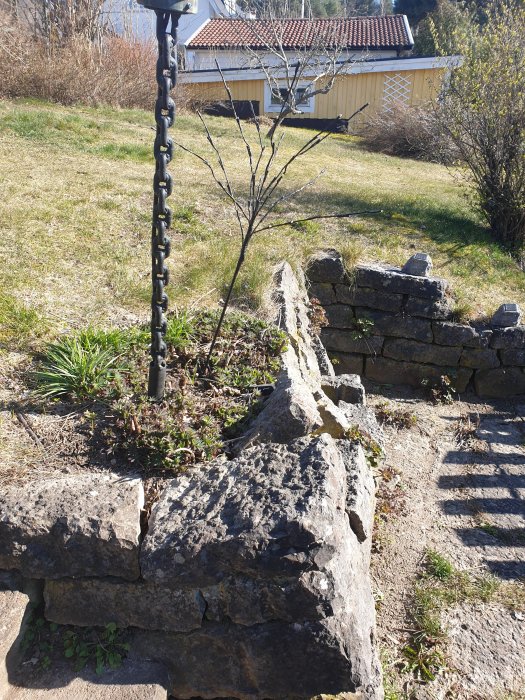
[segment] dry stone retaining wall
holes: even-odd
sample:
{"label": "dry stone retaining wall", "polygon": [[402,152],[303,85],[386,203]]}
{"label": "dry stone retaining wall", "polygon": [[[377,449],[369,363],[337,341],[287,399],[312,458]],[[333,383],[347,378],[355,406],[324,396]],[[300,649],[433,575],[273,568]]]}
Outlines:
{"label": "dry stone retaining wall", "polygon": [[[381,700],[383,695],[379,662],[375,645],[375,612],[369,573],[372,527],[375,501],[373,477],[360,445],[346,439],[354,425],[373,439],[382,440],[374,415],[365,405],[364,389],[358,377],[336,377],[324,349],[311,331],[305,283],[284,263],[275,274],[279,324],[288,334],[289,341],[276,387],[233,459],[218,458],[168,482],[149,519],[146,533],[139,526],[144,497],[140,479],[98,473],[54,478],[6,489],[0,495],[0,569],[0,590],[20,587],[21,576],[42,581],[46,618],[59,623],[93,627],[111,622],[134,629],[130,667],[151,660],[169,671],[168,690],[177,698],[297,699],[343,692],[364,700]],[[164,677],[158,688],[167,688]]]}
{"label": "dry stone retaining wall", "polygon": [[525,326],[509,324],[519,322],[519,309],[508,310],[516,305],[504,305],[489,325],[470,325],[453,322],[453,296],[449,285],[444,279],[406,273],[400,268],[378,265],[361,265],[347,273],[340,255],[334,250],[320,252],[311,260],[307,270],[310,296],[318,299],[326,312],[327,324],[322,330],[321,339],[338,373],[355,373],[380,384],[402,384],[421,386],[422,381],[439,382],[442,375],[449,376],[458,392],[473,389],[479,396],[502,397],[525,393]]}

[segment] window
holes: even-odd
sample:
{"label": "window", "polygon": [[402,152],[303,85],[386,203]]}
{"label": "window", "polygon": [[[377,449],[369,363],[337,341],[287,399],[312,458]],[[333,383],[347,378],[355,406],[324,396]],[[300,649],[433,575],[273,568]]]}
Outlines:
{"label": "window", "polygon": [[[274,87],[271,89],[266,83],[265,88],[265,112],[280,112],[283,105],[287,100],[288,96],[288,89],[284,87],[280,88]],[[296,104],[302,112],[309,113],[314,112],[314,97],[305,96],[308,90],[307,86],[297,88],[295,92],[296,96]]]}
{"label": "window", "polygon": [[[285,88],[277,89],[273,89],[271,92],[271,106],[280,106],[287,101],[288,97],[288,90]],[[309,99],[305,97],[306,92],[306,88],[298,88],[296,91],[296,104],[299,105],[303,104],[308,105],[309,103]]]}

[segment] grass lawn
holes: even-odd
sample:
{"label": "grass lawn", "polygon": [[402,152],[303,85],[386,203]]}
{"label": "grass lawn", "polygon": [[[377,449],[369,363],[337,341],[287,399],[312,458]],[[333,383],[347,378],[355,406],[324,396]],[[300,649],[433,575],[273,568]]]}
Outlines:
{"label": "grass lawn", "polygon": [[[22,349],[78,326],[120,324],[137,317],[147,319],[150,294],[149,243],[153,168],[153,115],[142,111],[60,106],[32,101],[4,102],[0,102],[0,174],[2,197],[0,201],[0,252],[2,283],[0,290],[0,343],[6,349]],[[322,222],[264,232],[254,241],[235,295],[238,304],[257,309],[268,285],[272,264],[284,258],[301,265],[314,250],[328,246],[340,248],[350,262],[377,260],[400,265],[417,250],[432,254],[436,274],[451,280],[461,314],[472,318],[491,312],[504,300],[525,304],[525,277],[513,260],[492,240],[451,173],[441,166],[370,153],[362,149],[357,138],[339,135],[333,136],[295,165],[285,186],[290,189],[324,171],[313,186],[300,194],[289,209],[277,212],[280,220],[324,213],[381,209],[382,214]],[[213,306],[223,294],[233,267],[239,240],[232,211],[202,164],[178,149],[171,167],[175,188],[169,204],[173,209],[170,306]],[[236,184],[242,190],[243,152],[232,120],[209,117],[210,128],[217,137]],[[178,116],[172,137],[200,153],[210,153],[196,116]],[[289,155],[310,135],[306,130],[288,129],[282,148],[283,157]],[[247,126],[248,132],[255,138],[254,126]]]}

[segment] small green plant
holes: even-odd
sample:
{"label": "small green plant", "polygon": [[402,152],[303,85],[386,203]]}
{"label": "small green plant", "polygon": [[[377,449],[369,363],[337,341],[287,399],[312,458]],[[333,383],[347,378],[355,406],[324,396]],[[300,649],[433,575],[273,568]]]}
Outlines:
{"label": "small green plant", "polygon": [[123,641],[123,633],[117,627],[116,623],[108,623],[101,632],[94,628],[78,629],[68,629],[64,634],[63,644],[65,657],[73,660],[78,671],[83,668],[91,661],[95,661],[95,672],[101,675],[106,668],[114,669],[120,667],[130,647],[128,643]]}
{"label": "small green plant", "polygon": [[56,633],[59,627],[54,623],[49,623],[44,617],[42,610],[39,608],[33,608],[30,612],[28,617],[26,629],[21,645],[21,650],[24,655],[31,651],[32,658],[37,659],[39,666],[44,669],[48,668],[52,665],[51,656],[54,648]]}
{"label": "small green plant", "polygon": [[117,374],[126,369],[112,347],[104,347],[93,337],[87,332],[77,336],[67,337],[47,346],[40,368],[35,375],[37,386],[37,393],[46,398],[69,396],[82,400],[95,398],[114,380]]}
{"label": "small green plant", "polygon": [[358,318],[354,323],[354,328],[350,334],[353,340],[359,340],[367,338],[371,336],[373,330],[374,324],[372,320],[365,318]]}
{"label": "small green plant", "polygon": [[383,457],[383,451],[378,443],[369,435],[357,426],[353,426],[347,431],[346,435],[347,439],[360,444],[364,450],[366,461],[371,469],[376,469],[378,468]]}
{"label": "small green plant", "polygon": [[432,638],[428,638],[425,634],[421,633],[414,638],[411,643],[406,645],[403,649],[404,662],[402,665],[402,670],[413,675],[418,680],[422,682],[434,681],[440,673],[446,670],[446,666],[444,653],[440,645],[435,642]]}
{"label": "small green plant", "polygon": [[53,664],[53,660],[62,656],[73,661],[77,670],[83,668],[89,663],[94,663],[97,674],[101,674],[105,668],[119,668],[130,647],[126,640],[126,632],[118,629],[116,623],[110,623],[103,628],[90,628],[61,625],[45,620],[43,606],[34,607],[30,612],[25,633],[21,645],[21,650],[24,656],[36,659],[41,669],[50,668]]}
{"label": "small green plant", "polygon": [[411,673],[419,682],[431,682],[446,668],[445,647],[447,633],[441,622],[442,611],[448,607],[466,601],[488,602],[494,598],[501,585],[493,576],[486,575],[472,576],[466,572],[458,571],[442,554],[430,549],[425,552],[424,561],[424,570],[414,589],[412,614],[412,626],[416,629],[402,651],[404,659],[401,667],[404,672]]}
{"label": "small green plant", "polygon": [[195,340],[195,328],[193,318],[185,310],[177,310],[167,318],[167,328],[165,338],[166,342],[176,351],[182,351],[190,345]]}
{"label": "small green plant", "polygon": [[430,392],[430,396],[434,403],[450,404],[453,403],[457,396],[457,392],[453,385],[452,379],[446,375],[442,375],[439,380],[434,382],[428,379],[421,380],[421,385]]}
{"label": "small green plant", "polygon": [[417,423],[417,416],[409,411],[400,408],[396,408],[386,402],[380,402],[375,408],[375,413],[376,417],[381,424],[392,426],[399,428],[408,429],[415,426]]}
{"label": "small green plant", "polygon": [[437,552],[433,550],[428,550],[426,553],[425,566],[429,575],[440,580],[447,580],[451,578],[455,571],[453,566],[447,559]]}

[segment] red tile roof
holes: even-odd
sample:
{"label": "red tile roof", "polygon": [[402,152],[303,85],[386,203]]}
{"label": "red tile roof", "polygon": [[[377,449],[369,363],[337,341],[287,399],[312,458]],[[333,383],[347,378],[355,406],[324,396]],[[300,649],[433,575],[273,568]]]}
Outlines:
{"label": "red tile roof", "polygon": [[226,49],[246,47],[253,49],[264,49],[266,45],[275,43],[275,36],[281,37],[283,48],[287,50],[310,48],[321,44],[325,48],[343,48],[351,50],[387,50],[410,49],[412,45],[407,29],[407,24],[404,15],[343,18],[260,20],[227,19],[223,18],[212,19],[190,40],[187,49]]}

